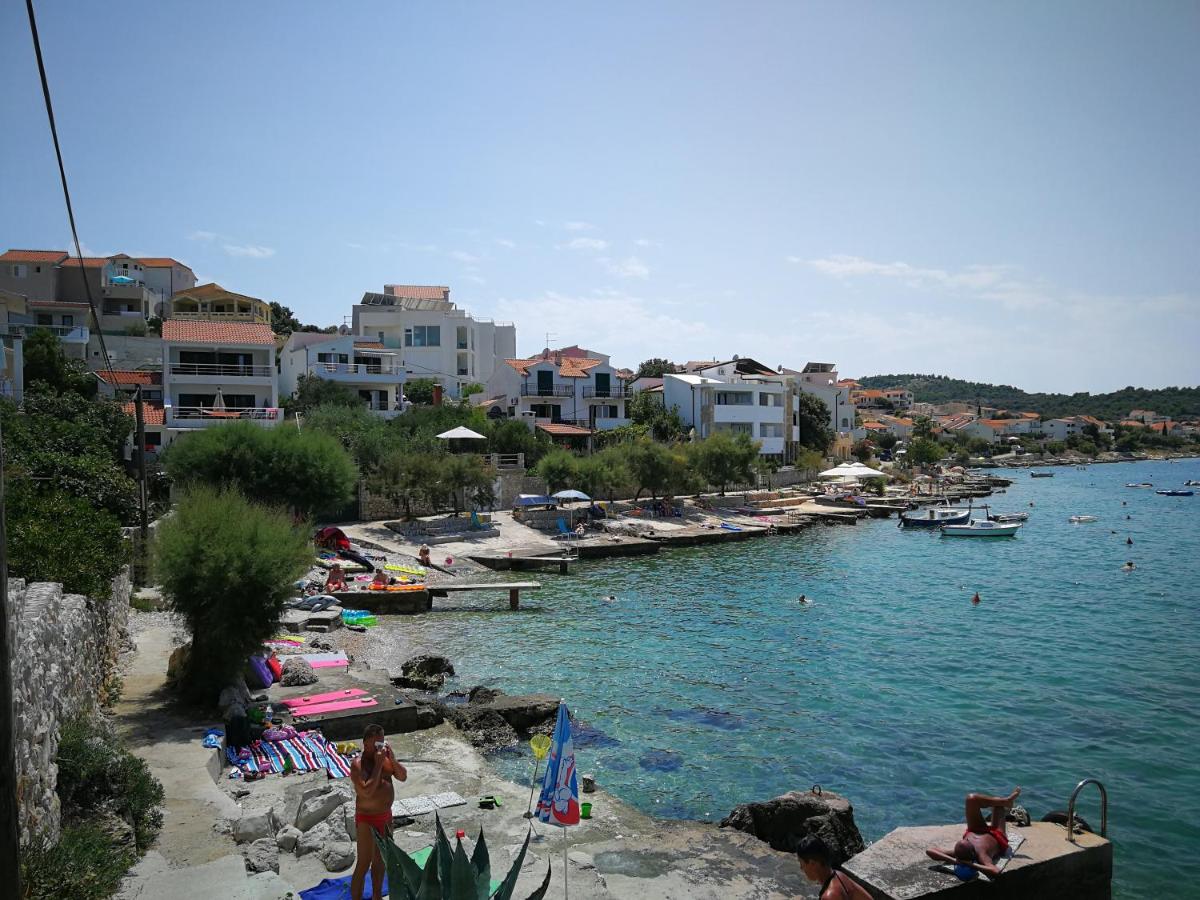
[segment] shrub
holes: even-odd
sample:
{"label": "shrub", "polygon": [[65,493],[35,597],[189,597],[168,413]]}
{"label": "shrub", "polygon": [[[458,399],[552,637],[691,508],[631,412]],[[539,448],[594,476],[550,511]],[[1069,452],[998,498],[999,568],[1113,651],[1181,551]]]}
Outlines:
{"label": "shrub", "polygon": [[404,385],[404,395],[411,403],[419,405],[429,405],[433,403],[435,380],[427,378],[419,378],[406,381]]}
{"label": "shrub", "polygon": [[133,865],[136,855],[132,849],[115,846],[112,836],[96,823],[85,822],[64,827],[58,845],[50,845],[40,839],[21,849],[20,859],[24,897],[30,900],[103,900],[114,894],[127,870]]}
{"label": "shrub", "polygon": [[298,380],[297,389],[294,395],[286,399],[283,404],[288,412],[305,414],[319,406],[364,407],[365,402],[356,391],[343,384],[313,375],[301,375]]}
{"label": "shrub", "polygon": [[56,393],[73,393],[89,398],[97,394],[97,383],[81,361],[68,358],[61,342],[55,334],[46,328],[37,328],[24,340],[24,381],[28,385],[40,382]]}
{"label": "shrub", "polygon": [[184,495],[172,516],[160,525],[153,547],[153,563],[170,608],[184,616],[192,635],[192,649],[183,681],[185,692],[193,698],[209,702],[241,670],[248,656],[274,633],[294,581],[302,575],[313,559],[306,528],[294,524],[284,512],[249,502],[234,490],[195,486]]}
{"label": "shrub", "polygon": [[127,560],[129,550],[122,537],[119,522],[110,513],[93,508],[86,500],[71,496],[59,490],[38,490],[28,480],[9,480],[7,487],[9,575],[32,581],[61,582],[65,591],[105,599],[111,590],[111,582]]}
{"label": "shrub", "polygon": [[355,461],[364,475],[374,471],[387,453],[391,437],[387,422],[369,411],[364,405],[353,407],[330,405],[321,405],[310,411],[303,420],[303,430],[328,435],[336,439]]}
{"label": "shrub", "polygon": [[745,433],[734,435],[724,432],[715,432],[694,447],[694,462],[697,472],[709,485],[719,487],[722,496],[729,483],[749,483],[753,477],[755,464],[759,457],[758,445]]}
{"label": "shrub", "polygon": [[249,422],[236,422],[199,431],[181,438],[165,453],[163,461],[168,474],[177,485],[200,484],[216,487],[233,485],[245,496],[273,501],[307,515],[336,514],[352,499],[357,477],[356,466],[338,441],[326,434],[312,431],[299,432],[289,427],[265,429]]}
{"label": "shrub", "polygon": [[574,454],[561,448],[556,448],[543,455],[534,470],[534,474],[547,482],[548,492],[552,494],[565,488],[575,487],[579,470],[578,461]]}

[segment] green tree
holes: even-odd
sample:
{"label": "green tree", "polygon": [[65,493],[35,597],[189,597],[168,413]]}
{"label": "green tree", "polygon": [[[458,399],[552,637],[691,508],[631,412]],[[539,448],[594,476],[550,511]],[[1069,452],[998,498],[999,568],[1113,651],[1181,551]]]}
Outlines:
{"label": "green tree", "polygon": [[393,501],[403,505],[406,518],[413,517],[413,507],[423,503],[437,509],[445,495],[442,480],[442,457],[435,453],[417,453],[394,450],[382,459],[376,471],[369,482],[372,490],[383,494]]}
{"label": "green tree", "polygon": [[8,557],[9,575],[30,581],[60,582],[66,592],[81,594],[95,598],[108,598],[112,580],[128,560],[128,549],[123,539],[119,522],[112,514],[95,508],[85,500],[53,488],[41,489],[28,480],[9,477],[6,486]]}
{"label": "green tree", "polygon": [[356,406],[325,405],[314,408],[304,417],[302,427],[304,431],[324,434],[333,437],[352,457],[364,474],[373,471],[396,441],[387,423],[360,404]]}
{"label": "green tree", "polygon": [[290,308],[272,300],[269,305],[270,309],[272,330],[278,335],[289,335],[303,327]]}
{"label": "green tree", "polygon": [[809,448],[825,453],[833,441],[834,434],[829,427],[830,415],[828,407],[821,399],[809,393],[799,392],[796,396],[796,407],[798,434],[798,441],[801,446]]}
{"label": "green tree", "polygon": [[636,488],[634,496],[635,501],[645,491],[649,491],[652,498],[657,499],[658,495],[671,485],[674,469],[678,464],[667,447],[659,443],[646,439],[641,439],[624,446],[625,461]]}
{"label": "green tree", "polygon": [[488,435],[487,452],[499,454],[512,454],[523,453],[525,457],[525,464],[528,469],[535,466],[543,454],[549,450],[552,445],[547,437],[540,437],[523,422],[517,419],[505,418],[496,420],[490,420],[481,432]]}
{"label": "green tree", "polygon": [[945,454],[944,448],[936,442],[924,437],[913,438],[907,449],[907,460],[910,465],[916,466],[933,464],[942,459]]}
{"label": "green tree", "polygon": [[914,419],[914,423],[912,433],[912,438],[920,438],[932,441],[933,435],[931,418],[927,416],[919,416]]}
{"label": "green tree", "polygon": [[193,640],[182,683],[186,695],[195,700],[211,704],[220,690],[241,672],[249,655],[261,649],[263,642],[276,632],[286,602],[294,592],[293,584],[311,565],[313,551],[306,528],[295,524],[285,512],[250,502],[235,490],[195,486],[183,495],[172,516],[160,523],[153,545],[153,563],[170,609],[183,616]]}
{"label": "green tree", "polygon": [[478,508],[490,508],[494,500],[493,482],[495,477],[495,471],[485,464],[479,455],[467,453],[461,454],[449,454],[443,459],[440,469],[440,478],[446,487],[451,498],[456,516],[461,510],[460,498]]}
{"label": "green tree", "polygon": [[181,437],[164,453],[163,464],[176,485],[234,486],[247,497],[264,498],[306,515],[329,515],[338,513],[353,497],[358,474],[353,461],[337,440],[326,434],[311,430],[299,432],[289,427],[265,429],[249,422],[234,422],[198,431]]}
{"label": "green tree", "polygon": [[663,358],[652,358],[644,361],[640,364],[635,374],[635,379],[646,377],[651,378],[661,378],[663,375],[680,371],[676,365],[668,360]]}
{"label": "green tree", "polygon": [[693,465],[707,484],[718,487],[722,496],[728,484],[735,483],[748,483],[753,479],[755,462],[759,459],[759,446],[747,435],[741,432],[735,435],[722,431],[717,431],[694,446]]}
{"label": "green tree", "polygon": [[560,448],[556,448],[546,453],[540,460],[534,470],[535,476],[546,481],[548,486],[548,492],[552,494],[563,489],[575,487],[579,474],[577,457],[569,451]]}
{"label": "green tree", "polygon": [[605,498],[612,502],[618,492],[632,489],[631,478],[624,451],[618,447],[612,447],[578,460],[576,475],[578,487],[593,498]]}
{"label": "green tree", "polygon": [[666,442],[677,440],[686,436],[687,429],[676,406],[666,409],[660,395],[644,391],[633,394],[627,402],[627,414],[633,424],[646,427],[651,437],[656,440]]}
{"label": "green tree", "polygon": [[23,379],[28,386],[41,381],[57,394],[72,392],[87,398],[96,397],[98,386],[96,378],[89,372],[81,361],[68,358],[58,337],[47,328],[36,328],[23,343],[24,370]]}
{"label": "green tree", "polygon": [[406,381],[404,385],[404,394],[411,403],[418,405],[431,405],[433,400],[435,380],[430,378],[418,378]]}
{"label": "green tree", "polygon": [[869,439],[864,438],[854,443],[851,452],[854,457],[860,462],[864,463],[873,457],[874,450],[874,446]]}
{"label": "green tree", "polygon": [[898,442],[898,438],[893,434],[889,432],[883,432],[875,436],[875,441],[879,448],[885,450],[891,450]]}
{"label": "green tree", "polygon": [[806,479],[810,480],[824,467],[825,457],[818,451],[806,448],[798,453],[793,463],[795,468],[805,473]]}
{"label": "green tree", "polygon": [[482,384],[477,382],[473,382],[463,385],[459,394],[464,401],[474,394],[485,392],[485,386]]}
{"label": "green tree", "polygon": [[365,402],[356,391],[343,384],[314,375],[305,374],[298,378],[296,391],[293,396],[285,399],[283,405],[289,413],[303,415],[320,406],[364,407]]}

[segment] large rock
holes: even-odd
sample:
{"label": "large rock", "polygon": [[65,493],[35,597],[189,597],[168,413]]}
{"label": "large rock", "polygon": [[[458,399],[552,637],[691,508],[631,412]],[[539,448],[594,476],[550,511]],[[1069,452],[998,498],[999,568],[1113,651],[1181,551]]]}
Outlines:
{"label": "large rock", "polygon": [[449,659],[445,656],[424,654],[411,658],[402,664],[400,676],[392,679],[393,683],[399,686],[428,691],[437,691],[443,686],[447,676],[455,675],[455,670]]}
{"label": "large rock", "polygon": [[440,711],[463,735],[473,746],[488,751],[503,749],[518,742],[519,736],[509,723],[496,711],[486,707],[464,706],[443,706]]}
{"label": "large rock", "polygon": [[256,841],[242,848],[246,871],[252,874],[267,872],[279,873],[279,849],[274,840],[267,838]]}
{"label": "large rock", "polygon": [[314,853],[319,853],[327,845],[336,841],[335,832],[327,822],[321,822],[302,834],[295,845],[295,853],[298,858]]}
{"label": "large rock", "polygon": [[557,696],[545,694],[537,694],[514,696],[502,694],[492,699],[486,708],[496,711],[516,730],[523,731],[539,725],[556,716],[560,700]]}
{"label": "large rock", "polygon": [[833,853],[835,864],[840,864],[866,848],[854,820],[852,807],[848,800],[832,792],[794,791],[767,801],[739,805],[719,823],[721,827],[731,827],[750,834],[767,843],[774,849],[793,853],[802,841],[811,836],[820,837]]}
{"label": "large rock", "polygon": [[328,785],[308,790],[303,795],[293,824],[302,831],[306,832],[318,824],[326,820],[332,812],[347,801],[346,793],[332,785]]}
{"label": "large rock", "polygon": [[498,689],[482,685],[478,685],[470,689],[468,696],[468,702],[474,704],[485,704],[490,702],[505,693]]}
{"label": "large rock", "polygon": [[189,642],[173,649],[169,657],[167,671],[167,682],[172,685],[177,684],[183,677],[189,661],[191,650],[191,643]]}
{"label": "large rock", "polygon": [[303,832],[294,826],[289,825],[280,830],[276,836],[276,844],[279,850],[286,852],[292,852],[295,848],[297,843]]}
{"label": "large rock", "polygon": [[319,853],[318,857],[325,866],[327,871],[334,872],[345,870],[355,863],[356,853],[355,844],[348,841],[338,841],[328,845]]}
{"label": "large rock", "polygon": [[301,686],[314,684],[318,681],[318,677],[309,662],[297,656],[284,661],[282,669],[281,683],[285,686]]}
{"label": "large rock", "polygon": [[249,843],[267,838],[273,838],[281,826],[274,807],[269,807],[265,809],[247,810],[233,825],[234,838],[237,843]]}

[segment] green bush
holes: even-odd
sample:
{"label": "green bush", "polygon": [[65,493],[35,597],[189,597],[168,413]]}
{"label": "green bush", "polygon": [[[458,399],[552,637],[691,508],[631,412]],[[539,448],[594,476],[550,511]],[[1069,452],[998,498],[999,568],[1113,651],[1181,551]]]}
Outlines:
{"label": "green bush", "polygon": [[29,900],[104,900],[115,893],[124,875],[137,859],[133,849],[114,846],[113,838],[97,824],[85,822],[64,827],[58,845],[50,845],[40,839],[22,848],[20,856],[23,896]]}
{"label": "green bush", "polygon": [[711,486],[718,487],[723,495],[727,485],[733,483],[749,483],[753,477],[755,464],[759,457],[759,446],[747,435],[741,432],[735,435],[718,431],[694,446],[693,457],[697,474]]}
{"label": "green bush", "polygon": [[569,451],[557,447],[543,455],[534,470],[533,474],[547,482],[548,492],[552,494],[563,489],[576,487],[577,477],[579,469],[577,457]]}
{"label": "green bush", "polygon": [[178,503],[174,515],[160,525],[152,548],[153,563],[169,607],[183,616],[192,635],[192,649],[182,684],[187,695],[208,703],[242,669],[248,656],[275,632],[286,601],[293,595],[293,583],[311,565],[312,549],[306,527],[295,524],[285,512],[249,502],[235,490],[195,486]]}
{"label": "green bush", "polygon": [[337,406],[353,408],[365,408],[365,402],[356,391],[343,384],[313,375],[301,375],[298,380],[297,389],[294,395],[284,400],[283,405],[289,414],[306,414],[311,410],[321,406]]}
{"label": "green bush", "polygon": [[40,490],[27,480],[12,480],[6,485],[7,529],[10,576],[23,578],[29,581],[61,582],[65,591],[100,598],[108,598],[112,580],[128,559],[128,548],[122,537],[119,522],[109,513],[94,508],[86,500],[71,496],[59,490]]}
{"label": "green bush", "polygon": [[433,403],[434,387],[436,383],[433,379],[425,378],[409,379],[405,382],[403,390],[405,396],[411,403],[419,405],[429,405]]}
{"label": "green bush", "polygon": [[309,430],[301,432],[289,427],[265,429],[249,422],[235,422],[195,432],[182,437],[164,454],[163,462],[168,474],[177,485],[233,486],[246,496],[278,504],[310,516],[332,515],[339,512],[352,500],[357,479],[357,471],[353,461],[337,440],[326,434]]}
{"label": "green bush", "polygon": [[152,775],[146,763],[123,747],[113,732],[92,719],[81,718],[67,723],[61,730],[57,759],[58,771],[57,792],[68,817],[80,817],[101,806],[108,807],[132,824],[138,851],[145,852],[162,827],[161,805],[165,796],[162,786]]}

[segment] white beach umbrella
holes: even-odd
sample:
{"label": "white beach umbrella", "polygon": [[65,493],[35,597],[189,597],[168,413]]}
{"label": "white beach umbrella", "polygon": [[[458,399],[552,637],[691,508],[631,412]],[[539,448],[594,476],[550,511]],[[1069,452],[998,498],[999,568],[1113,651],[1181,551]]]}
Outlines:
{"label": "white beach umbrella", "polygon": [[439,439],[453,440],[456,439],[467,439],[486,440],[486,437],[464,426],[459,426],[442,433],[435,436]]}

